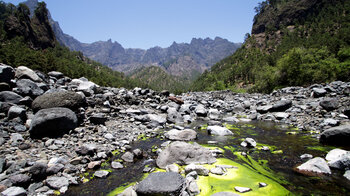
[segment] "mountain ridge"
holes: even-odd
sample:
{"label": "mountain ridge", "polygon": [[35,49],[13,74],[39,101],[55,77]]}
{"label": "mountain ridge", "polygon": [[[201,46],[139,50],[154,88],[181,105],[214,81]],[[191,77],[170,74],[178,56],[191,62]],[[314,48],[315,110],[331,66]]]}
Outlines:
{"label": "mountain ridge", "polygon": [[[119,43],[111,40],[103,41],[98,41],[91,43],[82,43],[73,37],[63,32],[58,22],[53,20],[50,13],[49,18],[57,39],[60,43],[75,51],[80,51],[86,56],[112,68],[112,69],[126,73],[131,73],[139,68],[150,66],[159,66],[165,68],[168,74],[178,76],[183,76],[187,77],[188,73],[197,72],[201,73],[222,59],[234,53],[241,45],[241,43],[233,43],[225,39],[216,36],[214,39],[206,38],[193,38],[190,43],[179,43],[173,42],[173,44],[166,48],[162,48],[157,46],[147,49],[125,48]],[[25,4],[29,7],[31,11],[35,9],[35,6],[38,0],[26,0]],[[184,63],[185,67],[181,67],[178,63],[180,61]],[[193,77],[197,74],[190,76]],[[178,70],[175,69],[176,66]]]}

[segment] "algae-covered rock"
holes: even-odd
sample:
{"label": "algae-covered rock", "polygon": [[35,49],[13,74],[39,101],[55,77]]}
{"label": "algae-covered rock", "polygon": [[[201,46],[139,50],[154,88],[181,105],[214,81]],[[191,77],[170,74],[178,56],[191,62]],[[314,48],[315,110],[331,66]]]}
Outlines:
{"label": "algae-covered rock", "polygon": [[195,144],[191,144],[184,142],[177,141],[172,143],[165,149],[160,153],[156,161],[158,167],[165,169],[166,166],[175,163],[182,165],[187,165],[192,163],[207,164],[211,164],[215,162],[216,162],[216,158],[214,157],[209,149],[203,147],[196,143]]}

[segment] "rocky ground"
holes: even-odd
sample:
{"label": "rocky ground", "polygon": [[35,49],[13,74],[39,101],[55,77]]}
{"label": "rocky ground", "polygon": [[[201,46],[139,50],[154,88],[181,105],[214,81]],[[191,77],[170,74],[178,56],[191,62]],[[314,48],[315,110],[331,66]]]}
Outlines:
{"label": "rocky ground", "polygon": [[[222,135],[229,135],[233,133],[221,126],[221,121],[234,122],[256,120],[290,124],[298,128],[298,131],[307,131],[320,138],[320,142],[339,145],[348,145],[350,134],[349,118],[350,114],[350,83],[338,82],[313,85],[309,87],[288,87],[269,94],[238,94],[227,91],[213,92],[193,92],[175,96],[166,91],[157,92],[147,89],[136,88],[132,90],[121,88],[100,87],[84,78],[71,79],[58,72],[51,72],[47,75],[24,67],[13,68],[1,63],[0,71],[0,191],[4,195],[44,195],[67,192],[69,185],[81,183],[79,175],[89,169],[98,167],[116,151],[125,152],[122,157],[124,162],[132,162],[135,156],[148,156],[140,150],[129,152],[132,143],[141,136],[152,137],[157,135],[156,128],[173,127],[171,131],[167,132],[164,136],[172,140],[193,140],[196,136],[195,131],[183,128],[187,124],[203,118],[209,122],[208,130],[211,134]],[[189,171],[186,179],[177,174],[153,174],[149,176],[154,179],[173,179],[175,185],[169,190],[177,194],[195,195],[197,190],[193,180],[200,170],[193,163],[212,163],[214,158],[211,154],[191,160],[175,156],[170,160],[162,159],[162,153],[172,154],[171,147],[177,145],[181,147],[188,145],[184,142],[174,142],[159,154],[157,165],[170,171],[177,171],[173,163],[189,164]],[[350,158],[348,151],[336,151],[326,158],[327,162],[322,158],[311,159],[307,166],[303,165],[297,169],[313,172],[316,164],[323,164],[323,173],[329,173],[327,166],[349,169]],[[149,193],[143,184],[150,185],[148,181],[138,184],[137,191],[142,194]],[[108,171],[97,171],[95,177],[104,177],[108,175]],[[202,148],[192,145],[184,148],[198,150],[203,156]],[[211,171],[218,174],[228,168],[224,166]],[[113,161],[112,168],[120,168],[123,164]],[[247,139],[245,145],[254,145],[254,141]],[[137,194],[130,189],[128,195]],[[350,176],[349,171],[344,174]]]}

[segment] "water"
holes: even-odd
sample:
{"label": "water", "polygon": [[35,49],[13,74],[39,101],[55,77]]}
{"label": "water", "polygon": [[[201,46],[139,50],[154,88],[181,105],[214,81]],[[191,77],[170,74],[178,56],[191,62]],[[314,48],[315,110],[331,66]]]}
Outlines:
{"label": "water", "polygon": [[[198,131],[198,138],[195,142],[207,145],[208,141],[219,141],[210,147],[218,147],[226,150],[222,156],[244,166],[259,175],[269,178],[278,183],[295,195],[347,195],[350,190],[350,182],[343,177],[344,171],[340,171],[332,170],[332,175],[306,176],[293,171],[295,167],[306,161],[300,160],[300,155],[308,153],[315,157],[319,156],[324,158],[328,151],[336,147],[319,144],[317,139],[313,138],[307,133],[300,133],[292,128],[285,125],[279,125],[271,123],[261,122],[253,122],[249,124],[243,124],[225,125],[234,133],[234,137],[217,137],[208,135],[206,129],[200,129],[201,126],[206,125],[206,121],[198,121],[189,126]],[[120,170],[113,170],[107,179],[92,179],[88,182],[77,186],[72,186],[65,195],[106,195],[118,187],[122,187],[130,183],[142,180],[144,175],[143,170],[146,165],[154,166],[148,161],[143,159],[131,164],[124,164],[125,168]],[[152,153],[152,149],[166,141],[158,138],[152,138],[147,140],[138,142],[132,145],[134,149],[138,148],[147,151],[151,158],[156,159],[156,154]],[[256,149],[249,149],[239,146],[242,141],[245,137],[250,137],[257,141],[258,145]],[[272,150],[268,151],[258,150],[263,146],[267,146]],[[243,151],[250,155],[246,158],[239,156]],[[107,163],[120,158],[120,154],[110,159]],[[111,169],[109,164],[105,164],[101,169]],[[86,174],[86,178],[90,178],[94,171],[90,171],[89,175]],[[255,195],[254,191],[244,194],[246,195]],[[342,148],[349,151],[349,147]]]}

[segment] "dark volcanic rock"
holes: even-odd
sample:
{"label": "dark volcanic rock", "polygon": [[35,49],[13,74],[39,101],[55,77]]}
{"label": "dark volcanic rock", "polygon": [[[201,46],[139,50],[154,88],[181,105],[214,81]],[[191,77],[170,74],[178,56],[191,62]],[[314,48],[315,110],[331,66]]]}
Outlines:
{"label": "dark volcanic rock", "polygon": [[25,96],[29,96],[33,98],[34,98],[43,94],[44,92],[36,83],[31,80],[27,79],[21,79],[16,82],[17,88],[17,92],[22,95]]}
{"label": "dark volcanic rock", "polygon": [[12,67],[1,63],[0,66],[0,83],[4,82],[6,83],[10,83],[12,79],[14,79],[15,74],[15,70]]}
{"label": "dark volcanic rock", "polygon": [[320,106],[322,106],[325,110],[330,111],[331,111],[338,108],[339,104],[339,102],[335,99],[331,99],[327,98],[320,102]]}
{"label": "dark volcanic rock", "polygon": [[270,110],[272,112],[282,112],[286,110],[292,106],[292,101],[290,100],[282,100],[280,101],[279,101],[275,104],[274,104]]}
{"label": "dark volcanic rock", "polygon": [[163,169],[168,165],[175,163],[182,165],[186,165],[191,163],[210,164],[216,162],[216,159],[212,154],[210,150],[203,147],[195,143],[196,144],[189,144],[185,142],[181,142],[177,141],[172,143],[165,149],[160,153],[156,161],[158,167],[162,168]]}
{"label": "dark volcanic rock", "polygon": [[67,108],[50,108],[48,109],[44,109],[37,112],[33,118],[30,129],[30,134],[32,138],[54,137],[58,137],[61,136],[71,130],[77,127],[77,118],[74,112]]}
{"label": "dark volcanic rock", "polygon": [[30,182],[30,177],[28,175],[22,174],[16,174],[18,175],[11,176],[9,179],[14,186],[27,187],[29,186]]}
{"label": "dark volcanic rock", "polygon": [[23,97],[19,95],[18,94],[11,91],[2,91],[4,92],[0,92],[0,101],[3,102],[7,102],[15,104],[18,104]]}
{"label": "dark volcanic rock", "polygon": [[185,184],[185,180],[180,174],[172,172],[158,172],[156,173],[151,173],[146,179],[142,181],[136,186],[136,190],[137,194],[141,196],[144,195],[154,196],[161,195],[172,196],[176,196],[180,195],[183,188]]}
{"label": "dark volcanic rock", "polygon": [[40,96],[35,99],[32,104],[32,108],[34,111],[38,111],[38,110],[56,107],[63,107],[68,108],[74,111],[81,107],[82,107],[86,106],[86,102],[85,98],[77,93],[70,91],[62,91],[58,92],[48,93]]}
{"label": "dark volcanic rock", "polygon": [[36,180],[44,179],[46,176],[46,171],[48,167],[47,164],[42,163],[38,162],[39,163],[36,163],[30,168],[29,173],[32,174],[32,178]]}
{"label": "dark volcanic rock", "polygon": [[349,145],[350,135],[350,125],[343,125],[341,126],[335,127],[328,129],[321,133],[320,138],[320,142],[323,143],[341,145]]}

